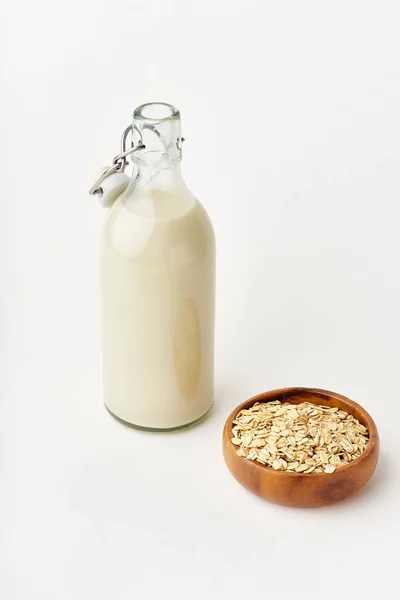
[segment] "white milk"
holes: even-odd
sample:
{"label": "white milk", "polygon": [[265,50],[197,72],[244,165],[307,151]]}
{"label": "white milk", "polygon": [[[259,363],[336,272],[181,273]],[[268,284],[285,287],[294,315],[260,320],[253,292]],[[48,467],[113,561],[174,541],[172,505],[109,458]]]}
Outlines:
{"label": "white milk", "polygon": [[215,243],[211,223],[202,205],[189,193],[182,194],[154,189],[119,198],[111,209],[103,233],[101,243],[101,264],[104,382],[104,397],[106,406],[114,415],[131,424],[144,428],[161,429],[180,427],[195,421],[207,413],[213,402],[214,374],[213,370],[215,274]]}

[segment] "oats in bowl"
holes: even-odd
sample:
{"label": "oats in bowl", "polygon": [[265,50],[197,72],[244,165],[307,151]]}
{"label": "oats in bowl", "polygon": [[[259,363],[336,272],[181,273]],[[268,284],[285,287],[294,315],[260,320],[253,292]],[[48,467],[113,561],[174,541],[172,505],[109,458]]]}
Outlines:
{"label": "oats in bowl", "polygon": [[294,404],[286,402],[274,401],[272,402],[257,402],[249,408],[240,410],[233,421],[231,442],[237,447],[236,454],[249,460],[256,461],[273,469],[306,474],[311,473],[333,473],[337,468],[350,463],[361,455],[366,448],[369,439],[368,430],[355,417],[341,409],[305,402]]}

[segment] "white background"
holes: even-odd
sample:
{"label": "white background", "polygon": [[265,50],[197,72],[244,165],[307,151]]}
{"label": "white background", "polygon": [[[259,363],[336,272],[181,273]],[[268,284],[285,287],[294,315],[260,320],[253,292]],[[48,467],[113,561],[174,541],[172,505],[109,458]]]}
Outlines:
{"label": "white background", "polygon": [[[1,230],[0,595],[3,600],[178,599],[277,597],[281,599],[398,598],[396,544],[399,534],[399,346],[400,38],[400,4],[396,1],[284,1],[163,0],[18,1],[3,7],[1,117]],[[209,418],[196,428],[180,433],[154,435],[127,429],[109,417],[102,405],[98,295],[97,240],[104,213],[87,193],[93,172],[117,154],[121,130],[130,122],[132,109],[144,101],[174,102],[183,116],[184,171],[188,185],[203,202],[214,223],[218,246],[218,276],[215,407]],[[296,510],[265,503],[239,486],[225,468],[219,446],[225,416],[242,400],[263,390],[292,385],[318,386],[342,393],[361,403],[373,415],[381,435],[382,453],[377,473],[363,491],[348,501],[322,509]]]}

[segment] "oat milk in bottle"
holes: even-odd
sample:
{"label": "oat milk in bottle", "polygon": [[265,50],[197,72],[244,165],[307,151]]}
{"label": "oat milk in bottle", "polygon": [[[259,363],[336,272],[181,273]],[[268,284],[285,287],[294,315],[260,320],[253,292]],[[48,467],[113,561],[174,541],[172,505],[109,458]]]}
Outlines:
{"label": "oat milk in bottle", "polygon": [[105,405],[114,416],[137,427],[152,429],[172,429],[186,426],[200,419],[212,407],[214,388],[214,313],[215,289],[215,241],[211,222],[204,208],[187,187],[182,177],[180,165],[182,141],[180,127],[180,113],[175,107],[162,103],[149,103],[136,108],[133,117],[133,136],[135,145],[142,144],[146,147],[133,155],[134,171],[128,187],[111,206],[101,239],[101,269],[104,393]]}

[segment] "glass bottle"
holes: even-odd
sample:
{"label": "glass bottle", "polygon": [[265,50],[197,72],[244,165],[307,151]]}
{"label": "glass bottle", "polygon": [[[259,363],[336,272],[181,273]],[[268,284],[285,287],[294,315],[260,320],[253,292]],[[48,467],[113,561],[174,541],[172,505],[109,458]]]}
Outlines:
{"label": "glass bottle", "polygon": [[140,428],[155,430],[177,429],[192,424],[204,416],[213,404],[214,384],[215,238],[210,220],[204,208],[186,186],[181,173],[182,141],[180,127],[180,113],[174,106],[162,103],[150,103],[139,106],[133,113],[133,136],[135,145],[143,144],[145,148],[133,154],[134,171],[127,188],[110,208],[101,239],[101,278],[104,386],[104,401],[109,411],[120,420]]}

